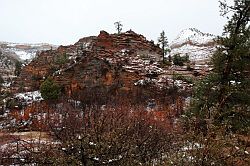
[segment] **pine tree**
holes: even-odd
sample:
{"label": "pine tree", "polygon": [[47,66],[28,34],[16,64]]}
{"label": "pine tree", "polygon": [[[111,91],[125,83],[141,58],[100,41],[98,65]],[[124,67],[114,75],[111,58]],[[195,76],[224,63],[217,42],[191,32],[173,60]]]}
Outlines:
{"label": "pine tree", "polygon": [[223,16],[230,11],[234,12],[231,18],[225,26],[223,36],[217,39],[220,46],[217,50],[212,59],[212,63],[214,67],[214,71],[201,81],[195,88],[194,97],[194,101],[192,109],[194,111],[197,118],[208,118],[213,120],[215,124],[221,124],[225,126],[230,130],[235,132],[238,131],[248,131],[250,126],[250,28],[249,23],[250,3],[244,0],[238,0],[234,2],[234,6],[228,6],[226,3],[220,2]]}
{"label": "pine tree", "polygon": [[0,87],[3,82],[4,84],[4,80],[2,76],[0,74]]}
{"label": "pine tree", "polygon": [[[167,36],[165,35],[165,31],[163,31],[160,33],[160,37],[158,38],[158,42],[161,46],[162,48],[163,64],[165,61],[165,56],[169,51],[170,53],[170,49],[169,49]],[[169,61],[171,61],[171,57],[169,55]]]}
{"label": "pine tree", "polygon": [[49,100],[55,100],[59,98],[60,91],[60,87],[51,79],[53,78],[48,77],[50,78],[48,78],[41,84],[40,88],[41,96],[44,98],[42,99]]}
{"label": "pine tree", "polygon": [[15,64],[15,69],[14,74],[17,76],[19,76],[21,72],[22,67],[22,63],[18,61],[16,61]]}
{"label": "pine tree", "polygon": [[115,28],[116,28],[118,34],[120,34],[122,30],[123,25],[122,25],[120,21],[118,21],[113,24],[115,24]]}

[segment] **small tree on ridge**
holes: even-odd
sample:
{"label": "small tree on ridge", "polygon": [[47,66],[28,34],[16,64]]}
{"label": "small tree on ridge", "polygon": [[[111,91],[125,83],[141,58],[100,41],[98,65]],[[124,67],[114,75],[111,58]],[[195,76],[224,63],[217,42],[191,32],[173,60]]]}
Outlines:
{"label": "small tree on ridge", "polygon": [[115,24],[115,28],[116,28],[118,34],[120,34],[122,30],[123,24],[122,26],[121,21],[118,21],[113,24]]}

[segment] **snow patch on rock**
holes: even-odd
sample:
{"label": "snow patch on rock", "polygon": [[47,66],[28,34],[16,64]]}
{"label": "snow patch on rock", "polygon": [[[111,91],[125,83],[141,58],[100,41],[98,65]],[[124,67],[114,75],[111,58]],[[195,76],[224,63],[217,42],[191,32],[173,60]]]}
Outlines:
{"label": "snow patch on rock", "polygon": [[40,91],[34,91],[32,92],[18,93],[14,95],[14,97],[21,101],[24,101],[29,104],[33,102],[34,101],[40,101],[44,99],[42,97]]}

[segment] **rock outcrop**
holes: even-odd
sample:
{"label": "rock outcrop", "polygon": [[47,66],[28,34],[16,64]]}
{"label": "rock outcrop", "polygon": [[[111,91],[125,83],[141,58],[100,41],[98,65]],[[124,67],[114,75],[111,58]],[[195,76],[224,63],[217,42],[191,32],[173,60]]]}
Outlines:
{"label": "rock outcrop", "polygon": [[43,81],[50,76],[61,86],[66,96],[73,96],[77,93],[82,93],[90,88],[98,88],[109,93],[116,93],[120,90],[131,90],[135,85],[138,80],[143,79],[150,74],[159,74],[163,71],[158,67],[158,63],[161,59],[161,49],[151,41],[146,40],[144,36],[137,34],[131,30],[124,33],[119,34],[110,34],[102,30],[99,35],[80,39],[80,40],[73,45],[65,46],[60,46],[55,50],[42,51],[39,56],[31,61],[28,65],[23,68],[19,77],[15,81],[12,86],[13,92],[32,91],[37,90]]}

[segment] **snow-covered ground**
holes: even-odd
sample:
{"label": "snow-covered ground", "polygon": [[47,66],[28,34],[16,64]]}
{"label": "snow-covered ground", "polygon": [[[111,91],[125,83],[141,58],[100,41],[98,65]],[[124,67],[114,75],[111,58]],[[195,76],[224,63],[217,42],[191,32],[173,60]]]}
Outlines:
{"label": "snow-covered ground", "polygon": [[216,49],[215,47],[211,47],[197,46],[186,44],[181,47],[177,48],[171,50],[171,56],[178,54],[181,56],[183,56],[188,55],[190,60],[192,61],[201,60],[205,60],[209,59],[212,56]]}
{"label": "snow-covered ground", "polygon": [[34,91],[32,92],[18,93],[13,96],[21,101],[23,101],[29,104],[33,102],[34,101],[40,101],[44,99],[42,97],[40,91]]}
{"label": "snow-covered ground", "polygon": [[21,50],[14,50],[15,54],[22,60],[26,60],[33,59],[35,56],[36,52],[28,52]]}

